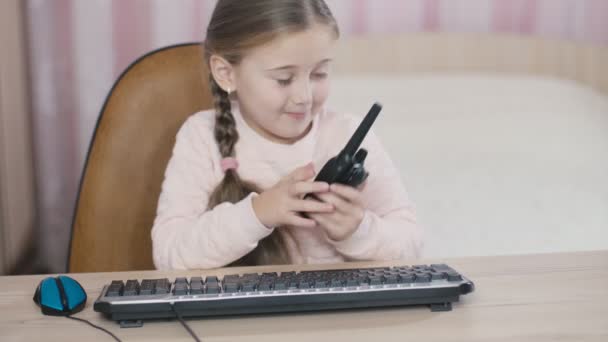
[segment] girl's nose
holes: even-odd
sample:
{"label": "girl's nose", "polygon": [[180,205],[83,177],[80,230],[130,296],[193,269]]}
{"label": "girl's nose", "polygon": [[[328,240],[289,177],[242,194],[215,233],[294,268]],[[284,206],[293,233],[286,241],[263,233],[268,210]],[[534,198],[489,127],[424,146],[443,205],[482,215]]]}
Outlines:
{"label": "girl's nose", "polygon": [[312,87],[311,83],[307,80],[305,81],[297,82],[294,86],[293,93],[292,91],[291,98],[292,102],[299,105],[304,104],[309,104],[312,100]]}

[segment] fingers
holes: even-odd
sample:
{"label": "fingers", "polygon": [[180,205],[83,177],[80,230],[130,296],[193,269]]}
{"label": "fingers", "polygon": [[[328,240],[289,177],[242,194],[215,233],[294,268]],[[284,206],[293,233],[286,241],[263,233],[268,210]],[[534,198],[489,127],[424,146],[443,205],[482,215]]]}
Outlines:
{"label": "fingers", "polygon": [[345,199],[334,193],[330,192],[328,193],[317,194],[317,196],[322,202],[333,205],[337,211],[343,213],[347,213],[351,211],[353,207],[353,205]]}
{"label": "fingers", "polygon": [[288,179],[292,180],[294,182],[299,182],[303,181],[308,180],[314,176],[315,174],[314,166],[313,166],[312,162],[296,169],[291,173],[289,174]]}
{"label": "fingers", "polygon": [[355,205],[362,206],[362,202],[361,197],[360,190],[357,189],[350,186],[335,183],[330,186],[330,193],[335,194],[347,201]]}
{"label": "fingers", "polygon": [[321,214],[310,214],[311,218],[314,219],[319,227],[322,227],[325,233],[331,240],[338,241],[342,240],[344,235],[348,234],[349,230],[345,230],[343,224],[339,223],[333,215]]}
{"label": "fingers", "polygon": [[290,196],[299,197],[299,196],[311,193],[320,193],[329,191],[329,184],[325,182],[307,182],[302,181],[290,184],[288,190]]}
{"label": "fingers", "polygon": [[287,211],[283,215],[282,223],[291,226],[296,226],[310,228],[321,226],[325,228],[331,236],[337,238],[343,235],[341,231],[349,227],[357,227],[358,218],[362,207],[361,189],[365,186],[365,182],[357,188],[341,184],[329,184],[325,182],[315,182],[311,180],[315,174],[313,163],[308,163],[307,165],[297,168],[281,181],[278,189],[282,192],[283,196],[287,195],[287,200],[283,202],[286,206],[282,207]]}
{"label": "fingers", "polygon": [[325,213],[334,211],[334,207],[332,204],[319,201],[315,200],[296,200],[294,203],[294,211],[301,212],[312,212]]}
{"label": "fingers", "polygon": [[314,193],[325,192],[329,191],[329,184],[325,182],[311,182],[310,179],[315,175],[313,163],[310,163],[293,171],[287,178],[288,194],[293,197],[300,197],[303,195]]}
{"label": "fingers", "polygon": [[317,222],[315,220],[308,218],[306,218],[296,214],[292,215],[291,214],[287,222],[288,225],[300,227],[313,228],[317,226]]}
{"label": "fingers", "polygon": [[311,213],[309,216],[310,216],[310,218],[314,220],[317,224],[326,229],[331,229],[329,228],[333,226],[333,222],[334,221],[330,220],[329,215],[327,215]]}

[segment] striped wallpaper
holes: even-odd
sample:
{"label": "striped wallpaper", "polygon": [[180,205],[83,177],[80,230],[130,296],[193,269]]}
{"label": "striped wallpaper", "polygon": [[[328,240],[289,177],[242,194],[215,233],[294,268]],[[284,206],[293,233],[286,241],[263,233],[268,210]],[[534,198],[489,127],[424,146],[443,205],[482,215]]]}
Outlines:
{"label": "striped wallpaper", "polygon": [[[43,256],[51,270],[60,271],[64,268],[72,212],[81,170],[96,119],[104,98],[112,83],[131,61],[151,49],[179,42],[201,40],[215,2],[211,0],[27,0],[28,27],[33,97],[32,102],[38,189],[38,202]],[[385,33],[428,31],[473,32],[503,32],[608,44],[608,0],[327,0],[337,19],[344,36]]]}

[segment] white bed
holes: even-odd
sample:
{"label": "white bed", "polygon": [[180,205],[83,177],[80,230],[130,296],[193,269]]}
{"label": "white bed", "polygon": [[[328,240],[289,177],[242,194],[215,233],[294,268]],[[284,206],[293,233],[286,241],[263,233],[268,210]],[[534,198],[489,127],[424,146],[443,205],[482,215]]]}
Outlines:
{"label": "white bed", "polygon": [[365,114],[374,101],[382,102],[384,107],[374,129],[402,172],[403,179],[427,233],[424,257],[510,254],[603,249],[608,249],[608,96],[597,86],[563,77],[514,71],[472,70],[459,71],[455,70],[403,72],[343,72],[334,78],[330,103],[333,108],[361,115]]}

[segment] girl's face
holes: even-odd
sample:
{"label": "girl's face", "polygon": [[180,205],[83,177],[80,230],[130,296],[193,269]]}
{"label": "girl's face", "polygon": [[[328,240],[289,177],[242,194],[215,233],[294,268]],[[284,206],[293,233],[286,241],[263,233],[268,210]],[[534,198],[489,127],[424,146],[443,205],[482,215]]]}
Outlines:
{"label": "girl's face", "polygon": [[318,114],[327,99],[329,91],[329,68],[336,39],[330,27],[318,24],[304,31],[281,36],[264,45],[248,51],[239,64],[234,67],[234,81],[239,107],[246,122],[261,135],[275,142],[290,144],[298,140],[306,134],[311,126],[312,118]]}

